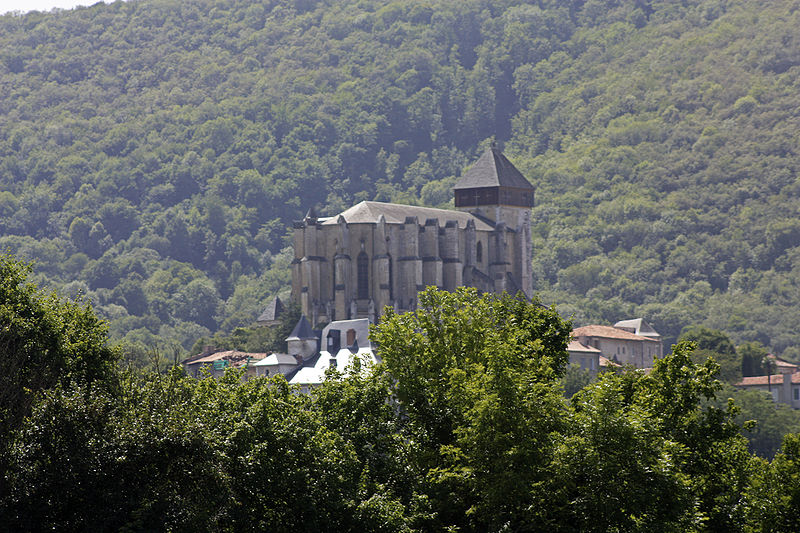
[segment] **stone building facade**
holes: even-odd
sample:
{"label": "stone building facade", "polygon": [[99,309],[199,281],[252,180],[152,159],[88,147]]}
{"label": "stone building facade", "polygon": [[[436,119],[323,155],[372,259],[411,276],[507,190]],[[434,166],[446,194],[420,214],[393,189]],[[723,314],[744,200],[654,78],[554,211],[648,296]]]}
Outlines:
{"label": "stone building facade", "polygon": [[302,312],[314,325],[339,320],[367,318],[374,322],[388,305],[399,312],[416,309],[418,292],[429,285],[452,291],[459,286],[473,286],[485,292],[532,294],[530,210],[534,201],[534,188],[498,149],[492,148],[484,153],[454,186],[456,211],[378,202],[362,202],[333,217],[317,217],[311,210],[303,221],[295,223],[292,275],[292,298],[301,305]]}
{"label": "stone building facade", "polygon": [[641,328],[649,334],[647,335],[631,333],[629,325],[619,326],[588,325],[574,329],[572,333],[573,338],[585,347],[592,347],[598,349],[605,358],[619,364],[628,364],[638,368],[649,368],[653,366],[654,359],[663,356],[663,345],[660,335],[640,318],[616,323],[620,324],[627,324],[640,321],[645,325]]}

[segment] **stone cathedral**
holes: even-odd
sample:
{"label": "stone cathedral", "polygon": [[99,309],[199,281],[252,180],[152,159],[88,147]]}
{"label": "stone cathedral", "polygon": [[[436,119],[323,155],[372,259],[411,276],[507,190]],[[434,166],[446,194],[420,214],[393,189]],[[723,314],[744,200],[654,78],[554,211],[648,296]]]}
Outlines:
{"label": "stone cathedral", "polygon": [[454,186],[456,211],[369,201],[362,202],[333,217],[317,217],[311,210],[304,219],[294,225],[294,259],[292,265],[292,298],[301,305],[303,314],[314,324],[346,319],[367,318],[374,322],[379,319],[385,306],[393,307],[398,313],[416,309],[417,292],[430,285],[451,291],[460,286],[471,286],[485,292],[524,292],[528,297],[532,296],[530,210],[534,203],[534,187],[496,147],[485,152]]}

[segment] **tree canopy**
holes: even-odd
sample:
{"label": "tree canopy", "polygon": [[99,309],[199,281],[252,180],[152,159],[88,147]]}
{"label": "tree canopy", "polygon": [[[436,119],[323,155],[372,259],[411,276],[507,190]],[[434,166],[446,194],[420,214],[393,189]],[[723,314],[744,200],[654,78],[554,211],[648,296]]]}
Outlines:
{"label": "tree canopy", "polygon": [[679,344],[650,371],[608,372],[567,400],[562,387],[570,325],[553,309],[512,296],[477,295],[471,288],[451,293],[430,289],[421,295],[419,310],[399,316],[391,313],[371,332],[382,361],[375,367],[359,360],[345,372],[330,370],[324,383],[306,396],[291,388],[283,377],[244,379],[240,371],[230,370],[223,378],[190,378],[177,367],[165,374],[126,372],[42,388],[34,397],[28,416],[11,431],[3,454],[0,511],[8,528],[16,530],[103,531],[165,529],[203,531],[238,531],[255,528],[273,531],[361,531],[394,532],[455,530],[640,531],[788,531],[797,523],[796,480],[800,474],[796,435],[788,435],[772,462],[749,454],[735,401],[726,401],[713,358],[697,364],[691,357],[692,344]]}

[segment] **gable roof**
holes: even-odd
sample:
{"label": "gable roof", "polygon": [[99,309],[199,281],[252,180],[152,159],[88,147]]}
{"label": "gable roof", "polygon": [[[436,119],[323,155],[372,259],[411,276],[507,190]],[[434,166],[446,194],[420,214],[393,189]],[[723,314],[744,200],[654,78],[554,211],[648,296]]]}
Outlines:
{"label": "gable roof", "polygon": [[485,220],[469,213],[459,211],[407,205],[368,201],[363,201],[335,216],[319,220],[321,225],[336,225],[341,215],[347,223],[377,223],[379,217],[383,215],[387,224],[404,224],[408,217],[417,217],[418,223],[424,225],[427,219],[437,219],[440,227],[444,227],[448,221],[455,221],[461,229],[465,229],[471,220],[474,224],[477,231],[490,231],[495,228]]}
{"label": "gable roof", "polygon": [[531,184],[522,174],[502,153],[499,149],[492,147],[483,154],[463,175],[454,186],[454,190],[488,187],[506,187],[522,189],[535,189]]}
{"label": "gable roof", "polygon": [[599,357],[599,366],[612,367],[621,367],[621,365],[601,355]]}
{"label": "gable roof", "polygon": [[779,358],[772,354],[769,354],[764,357],[772,362],[773,368],[781,372],[788,371],[794,372],[800,369],[800,365],[793,363],[789,362]]}
{"label": "gable roof", "polygon": [[254,364],[253,366],[266,366],[289,365],[297,365],[297,359],[293,356],[287,354],[279,353],[273,353],[268,356]]}
{"label": "gable roof", "polygon": [[588,325],[573,330],[572,334],[573,338],[577,338],[581,336],[607,338],[623,340],[632,340],[654,342],[659,342],[655,339],[634,334],[624,330],[609,326],[595,325]]}

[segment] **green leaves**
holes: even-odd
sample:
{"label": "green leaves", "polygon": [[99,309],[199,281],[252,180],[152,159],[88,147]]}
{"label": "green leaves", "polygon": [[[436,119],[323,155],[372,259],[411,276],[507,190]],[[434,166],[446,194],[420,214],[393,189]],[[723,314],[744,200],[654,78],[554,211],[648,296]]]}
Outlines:
{"label": "green leaves", "polygon": [[43,292],[28,280],[30,266],[17,261],[9,255],[0,256],[0,348],[7,371],[0,376],[0,432],[0,452],[6,447],[9,432],[17,427],[28,413],[36,392],[59,385],[68,387],[101,382],[111,376],[118,355],[106,345],[106,326],[97,318],[88,304],[61,300],[56,295]]}
{"label": "green leaves", "polygon": [[[690,531],[792,530],[796,521],[797,438],[790,434],[772,465],[749,454],[734,401],[724,402],[714,360],[694,363],[690,344],[679,344],[649,372],[606,373],[567,400],[561,386],[570,326],[553,311],[517,297],[481,295],[469,288],[450,293],[430,288],[421,295],[418,311],[401,315],[389,313],[371,333],[383,362],[374,368],[357,366],[344,373],[331,369],[324,384],[307,395],[298,394],[283,378],[242,380],[241,372],[229,372],[218,380],[186,378],[178,367],[164,374],[119,375],[114,389],[79,382],[47,389],[38,396],[28,417],[11,435],[3,469],[6,490],[0,494],[0,510],[11,528],[75,530],[157,529],[238,531],[255,527],[275,531],[547,530],[552,531]],[[74,348],[82,354],[90,346],[77,338]]]}

